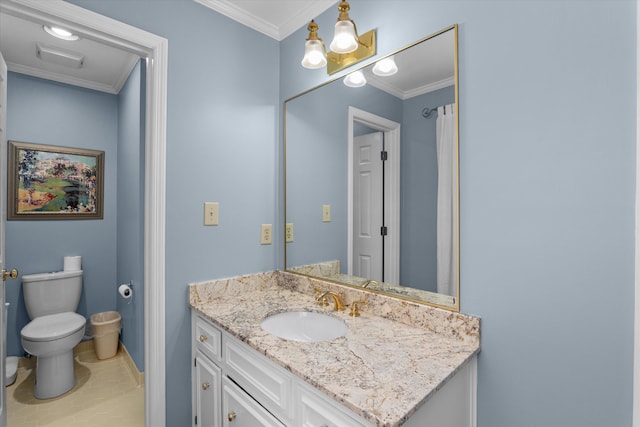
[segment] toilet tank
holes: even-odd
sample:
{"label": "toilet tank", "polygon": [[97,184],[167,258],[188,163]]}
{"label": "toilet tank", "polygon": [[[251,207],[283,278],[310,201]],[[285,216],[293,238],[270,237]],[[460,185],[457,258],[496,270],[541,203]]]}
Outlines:
{"label": "toilet tank", "polygon": [[29,317],[33,319],[41,316],[66,312],[76,312],[79,303],[82,290],[82,270],[64,271],[21,276],[25,303]]}

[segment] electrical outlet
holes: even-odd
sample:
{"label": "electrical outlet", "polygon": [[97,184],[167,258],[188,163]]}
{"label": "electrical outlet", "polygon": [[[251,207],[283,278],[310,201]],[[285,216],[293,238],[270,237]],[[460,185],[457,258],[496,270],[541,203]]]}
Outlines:
{"label": "electrical outlet", "polygon": [[322,206],[322,221],[325,222],[330,222],[331,220],[331,206],[327,204]]}
{"label": "electrical outlet", "polygon": [[286,224],[285,233],[285,243],[289,243],[294,241],[294,227],[293,223],[288,223]]}
{"label": "electrical outlet", "polygon": [[272,224],[262,224],[261,227],[261,241],[260,243],[264,245],[272,244]]}
{"label": "electrical outlet", "polygon": [[219,225],[219,202],[204,202],[204,226],[215,226]]}

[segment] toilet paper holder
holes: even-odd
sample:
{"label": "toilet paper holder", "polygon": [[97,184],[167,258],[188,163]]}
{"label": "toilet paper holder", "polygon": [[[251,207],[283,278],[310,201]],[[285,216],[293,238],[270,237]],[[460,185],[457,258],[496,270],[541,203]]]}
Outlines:
{"label": "toilet paper holder", "polygon": [[133,293],[133,285],[132,281],[127,282],[129,283],[121,283],[118,287],[118,294],[125,299],[129,299],[132,297]]}

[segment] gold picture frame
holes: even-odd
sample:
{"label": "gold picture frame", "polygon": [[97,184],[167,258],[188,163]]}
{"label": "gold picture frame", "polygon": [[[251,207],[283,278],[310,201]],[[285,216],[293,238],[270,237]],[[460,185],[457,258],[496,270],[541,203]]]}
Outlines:
{"label": "gold picture frame", "polygon": [[8,220],[61,220],[84,219],[103,219],[104,203],[104,151],[11,141],[8,142],[8,192],[7,196]]}

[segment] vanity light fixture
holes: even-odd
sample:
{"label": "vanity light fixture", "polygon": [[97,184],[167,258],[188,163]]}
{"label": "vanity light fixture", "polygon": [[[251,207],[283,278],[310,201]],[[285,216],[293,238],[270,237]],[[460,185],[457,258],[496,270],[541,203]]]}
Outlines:
{"label": "vanity light fixture", "polygon": [[44,25],[43,27],[44,31],[53,36],[59,39],[70,41],[75,41],[79,39],[79,36],[67,30],[60,27]]}
{"label": "vanity light fixture", "polygon": [[324,41],[317,35],[318,26],[313,19],[308,26],[309,36],[305,44],[305,53],[301,63],[303,67],[310,69],[315,69],[324,67],[327,63]]}
{"label": "vanity light fixture", "polygon": [[372,70],[373,73],[378,76],[390,76],[395,74],[398,72],[398,68],[396,64],[393,55],[388,57],[380,60],[376,62]]}
{"label": "vanity light fixture", "polygon": [[376,30],[371,30],[359,37],[355,23],[349,16],[350,4],[344,0],[338,6],[339,14],[334,31],[334,37],[330,45],[330,50],[326,51],[325,43],[317,34],[318,26],[313,19],[308,27],[309,35],[305,44],[305,54],[301,63],[306,68],[312,69],[321,68],[326,65],[328,74],[333,74],[352,65],[375,55],[376,51]]}
{"label": "vanity light fixture", "polygon": [[349,74],[344,78],[343,82],[346,86],[355,88],[364,86],[366,83],[366,79],[362,71],[358,70]]}

